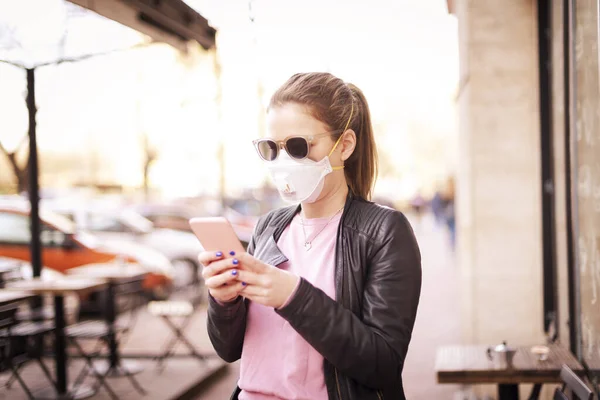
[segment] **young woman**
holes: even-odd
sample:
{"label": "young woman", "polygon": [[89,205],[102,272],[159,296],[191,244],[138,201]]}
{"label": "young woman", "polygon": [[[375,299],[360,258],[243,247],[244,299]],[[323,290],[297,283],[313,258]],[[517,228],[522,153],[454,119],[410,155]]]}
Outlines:
{"label": "young woman", "polygon": [[247,252],[225,258],[223,252],[205,252],[199,256],[206,285],[209,289],[208,330],[211,341],[219,356],[229,363],[241,359],[239,384],[231,399],[253,400],[274,399],[337,399],[342,400],[405,399],[401,375],[417,311],[421,285],[420,251],[411,228],[403,213],[368,202],[376,175],[376,148],[367,100],[359,89],[327,73],[294,74],[273,96],[268,110],[268,136],[254,143],[282,197],[296,205],[273,211],[260,219]]}

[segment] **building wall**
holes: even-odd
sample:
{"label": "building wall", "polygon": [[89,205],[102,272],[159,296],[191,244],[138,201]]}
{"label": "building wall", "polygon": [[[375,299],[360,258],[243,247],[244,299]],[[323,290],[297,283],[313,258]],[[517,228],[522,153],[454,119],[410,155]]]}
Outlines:
{"label": "building wall", "polygon": [[[488,306],[480,305],[476,287],[480,281],[491,273],[487,270],[479,271],[475,263],[490,236],[480,235],[498,214],[495,210],[505,201],[512,206],[517,203],[504,195],[501,181],[515,188],[519,185],[528,190],[518,195],[521,203],[520,212],[529,212],[534,217],[526,220],[528,229],[518,236],[510,235],[503,228],[512,221],[514,216],[502,216],[506,221],[496,229],[496,234],[514,238],[505,243],[514,246],[517,238],[524,238],[534,250],[529,255],[532,265],[521,264],[521,272],[538,282],[541,275],[541,233],[539,229],[539,162],[537,93],[537,50],[535,2],[525,1],[508,3],[504,15],[490,2],[459,1],[454,7],[460,26],[461,89],[459,98],[461,155],[459,205],[461,242],[460,255],[463,278],[469,285],[465,287],[465,310],[470,322],[465,328],[465,339],[470,342],[486,341],[483,337],[501,332],[504,328],[493,325],[481,327],[477,310]],[[568,346],[569,338],[566,203],[568,193],[565,180],[565,89],[564,62],[563,17],[563,2],[552,2],[552,119],[555,187],[555,198],[556,260],[558,272],[559,328],[560,343]],[[589,20],[596,3],[590,0],[578,5],[579,16],[578,25],[580,50],[576,65],[579,73],[575,89],[580,98],[587,94],[588,99],[580,104],[589,104],[594,95],[585,91],[597,90],[596,84],[581,84],[584,78],[591,79],[596,68],[589,60],[595,61],[596,20]],[[491,177],[501,174],[503,180],[495,182],[497,200],[484,197],[476,187],[483,180],[487,180],[488,171]],[[512,146],[516,153],[506,158],[506,171],[490,168],[494,161],[502,162],[503,151]],[[513,132],[504,144],[495,139],[503,129]],[[537,328],[527,332],[523,329],[518,337],[534,337],[540,333]],[[575,113],[573,125],[581,130],[584,118]],[[482,142],[489,148],[499,146],[496,153],[477,146]],[[587,39],[590,54],[582,56],[586,47],[580,43]],[[530,307],[529,311],[541,316],[541,302],[539,308]],[[505,51],[506,40],[519,45]],[[515,263],[504,278],[519,269]],[[494,85],[476,85],[489,79]],[[502,107],[506,100],[511,100],[510,107]],[[526,179],[530,179],[531,187],[524,184]],[[586,135],[579,133],[579,142]],[[526,159],[528,152],[531,156],[528,164]],[[522,113],[525,109],[528,113],[527,118]],[[514,124],[523,126],[515,130]],[[495,95],[495,101],[488,100]],[[512,169],[520,165],[520,170]]]}
{"label": "building wall", "polygon": [[[501,2],[490,0],[460,0],[455,2],[454,10],[459,22],[459,40],[461,68],[461,88],[459,98],[459,157],[457,203],[458,255],[463,290],[462,307],[464,326],[463,335],[466,343],[491,344],[505,340],[514,345],[528,345],[545,342],[543,319],[541,191],[537,9],[535,0],[516,0]],[[495,386],[480,386],[475,389],[476,394],[495,395]],[[559,262],[565,267],[566,243],[564,239],[559,245]],[[527,398],[531,386],[521,384],[521,396]],[[557,216],[560,230],[564,233],[564,213]],[[558,197],[564,196],[564,183],[556,188]],[[544,389],[541,398],[551,398],[549,387]],[[557,202],[556,209],[564,209],[564,202]],[[562,116],[558,113],[554,124],[560,124]],[[561,168],[562,157],[557,158],[557,169]],[[564,274],[558,278],[565,282]],[[557,154],[564,150],[558,147]]]}
{"label": "building wall", "polygon": [[537,10],[535,0],[517,0],[502,2],[491,0],[456,1],[455,11],[459,22],[461,73],[461,91],[458,99],[460,112],[460,140],[457,201],[458,255],[463,285],[464,338],[467,343],[495,343],[505,340],[514,345],[543,342],[542,267],[539,106],[537,43]]}
{"label": "building wall", "polygon": [[[514,0],[500,3],[492,0],[462,0],[454,3],[454,11],[459,20],[461,61],[460,122],[460,155],[458,205],[459,258],[463,282],[464,337],[466,342],[487,344],[506,339],[514,344],[526,345],[544,341],[542,322],[542,257],[539,119],[536,0]],[[600,213],[600,165],[597,161],[597,137],[599,121],[598,26],[598,4],[596,0],[583,0],[575,3],[575,27],[570,40],[574,41],[574,63],[571,77],[565,79],[565,45],[562,2],[552,2],[551,28],[552,48],[552,130],[553,136],[555,248],[558,284],[558,323],[559,343],[566,347],[569,343],[569,323],[575,323],[582,334],[577,340],[581,347],[581,355],[589,365],[600,365],[600,324],[597,311],[597,296],[600,278],[600,241],[597,230]],[[574,242],[579,273],[575,289],[581,307],[579,320],[570,321],[568,306],[569,293],[567,257],[568,247],[566,198],[573,197]],[[573,192],[566,185],[566,115],[571,115]],[[572,104],[565,104],[566,87],[571,87]],[[551,399],[551,387],[545,387],[541,399]],[[526,397],[529,387],[523,387],[521,395]]]}

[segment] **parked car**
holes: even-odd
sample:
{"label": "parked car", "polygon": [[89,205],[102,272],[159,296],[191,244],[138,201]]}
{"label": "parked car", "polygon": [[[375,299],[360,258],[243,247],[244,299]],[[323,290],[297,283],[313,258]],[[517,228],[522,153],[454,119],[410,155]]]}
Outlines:
{"label": "parked car", "polygon": [[137,212],[154,223],[154,227],[175,230],[192,233],[189,223],[190,218],[206,216],[215,216],[221,214],[227,218],[231,223],[235,231],[243,246],[247,247],[252,235],[256,219],[250,217],[246,217],[229,208],[222,213],[212,213],[208,215],[198,211],[194,207],[182,204],[141,204],[131,207]]}
{"label": "parked car", "polygon": [[156,228],[170,229],[187,232],[191,232],[189,224],[189,220],[194,217],[203,216],[209,216],[195,212],[194,208],[186,205],[158,204],[154,203],[152,204],[147,203],[132,206],[132,209],[152,222]]}
{"label": "parked car", "polygon": [[169,229],[155,228],[152,222],[141,215],[130,209],[116,209],[108,207],[81,204],[51,203],[44,202],[44,206],[74,222],[79,230],[91,233],[105,241],[118,242],[124,245],[134,245],[147,247],[156,250],[169,259],[173,266],[175,271],[173,276],[175,287],[182,287],[191,283],[199,271],[199,263],[197,258],[202,249],[198,240],[192,233]]}
{"label": "parked car", "polygon": [[[136,263],[149,272],[144,282],[144,287],[153,298],[164,299],[172,293],[174,268],[167,258],[160,253],[144,247],[126,243],[119,243],[115,241],[102,240],[92,234],[77,230],[74,224],[67,219],[49,211],[42,209],[40,213],[41,225],[42,260],[45,267],[59,272],[63,272],[69,269],[88,264],[104,263],[122,261]],[[30,262],[30,240],[29,207],[19,202],[10,204],[0,203],[0,256],[7,257]]]}

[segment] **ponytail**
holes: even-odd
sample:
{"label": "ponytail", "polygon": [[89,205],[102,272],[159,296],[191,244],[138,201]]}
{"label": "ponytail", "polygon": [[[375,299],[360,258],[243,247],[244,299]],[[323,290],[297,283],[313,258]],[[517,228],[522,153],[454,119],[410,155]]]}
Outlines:
{"label": "ponytail", "polygon": [[366,99],[363,93],[359,88],[352,84],[347,84],[352,93],[352,99],[354,106],[358,111],[355,118],[353,118],[350,126],[355,131],[357,143],[354,152],[345,163],[345,173],[348,184],[352,193],[356,196],[368,200],[372,197],[373,188],[377,175],[377,151],[374,136],[369,107]]}

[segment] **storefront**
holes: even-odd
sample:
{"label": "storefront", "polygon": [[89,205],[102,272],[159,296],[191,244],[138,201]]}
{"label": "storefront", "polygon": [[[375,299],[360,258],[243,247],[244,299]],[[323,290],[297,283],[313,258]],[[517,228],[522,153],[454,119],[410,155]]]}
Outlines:
{"label": "storefront", "polygon": [[[555,263],[557,281],[555,295],[558,299],[558,312],[569,317],[558,319],[567,322],[569,346],[588,370],[590,378],[598,385],[600,368],[600,125],[599,2],[595,0],[564,0],[551,2],[552,7],[548,16],[547,37],[549,41],[548,86],[544,88],[544,80],[540,79],[541,105],[546,100],[549,113],[544,124],[544,106],[541,107],[542,126],[546,125],[550,131],[545,145],[554,156],[551,162],[554,186],[552,193],[554,197],[554,237]],[[543,59],[544,42],[540,40],[540,59]],[[566,285],[567,292],[559,290]]]}
{"label": "storefront", "polygon": [[545,330],[573,352],[588,370],[588,375],[597,387],[600,368],[600,254],[600,121],[599,7],[597,0],[556,0],[552,2],[537,1],[538,30],[541,172],[543,244],[543,285]]}
{"label": "storefront", "polygon": [[525,0],[506,2],[490,0],[448,0],[448,11],[458,19],[460,72],[457,105],[459,116],[459,161],[457,171],[457,251],[461,280],[463,339],[465,343],[488,344],[506,340],[510,343],[525,345],[553,341],[571,350],[588,370],[590,378],[598,386],[600,366],[600,126],[599,0]]}

